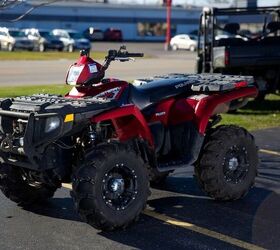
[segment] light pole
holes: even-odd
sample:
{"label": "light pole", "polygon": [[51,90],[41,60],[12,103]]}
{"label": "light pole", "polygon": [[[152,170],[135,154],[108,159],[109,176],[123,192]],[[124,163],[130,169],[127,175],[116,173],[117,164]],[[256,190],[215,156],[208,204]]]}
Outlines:
{"label": "light pole", "polygon": [[171,35],[171,12],[172,4],[172,0],[166,0],[166,7],[167,11],[166,16],[166,20],[167,26],[166,33],[165,50],[169,50],[171,49],[170,45]]}

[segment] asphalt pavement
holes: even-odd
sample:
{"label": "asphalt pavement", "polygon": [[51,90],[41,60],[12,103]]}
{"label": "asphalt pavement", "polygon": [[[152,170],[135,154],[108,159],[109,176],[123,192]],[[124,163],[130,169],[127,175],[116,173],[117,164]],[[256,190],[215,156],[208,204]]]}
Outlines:
{"label": "asphalt pavement", "polygon": [[260,159],[259,174],[255,186],[244,199],[233,202],[216,202],[208,198],[199,188],[193,177],[193,168],[186,168],[176,172],[169,177],[163,187],[152,190],[152,195],[149,200],[147,210],[140,217],[138,222],[125,230],[107,233],[98,231],[81,221],[73,209],[73,204],[69,194],[68,186],[57,191],[54,198],[47,203],[29,208],[20,208],[0,194],[0,249],[28,249],[32,250],[39,249],[156,249],[237,249],[241,248],[252,249],[279,249],[280,243],[280,218],[279,214],[280,200],[280,128],[274,128],[254,132],[257,144],[260,149]]}

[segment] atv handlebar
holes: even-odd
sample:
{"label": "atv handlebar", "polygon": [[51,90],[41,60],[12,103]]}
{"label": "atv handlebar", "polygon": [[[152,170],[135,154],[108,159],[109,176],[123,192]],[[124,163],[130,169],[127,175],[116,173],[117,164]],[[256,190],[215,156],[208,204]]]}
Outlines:
{"label": "atv handlebar", "polygon": [[119,50],[110,50],[109,49],[108,54],[105,58],[105,61],[103,65],[104,72],[106,70],[107,70],[111,62],[115,60],[118,60],[122,62],[127,61],[129,61],[130,58],[135,57],[144,57],[144,53],[130,53],[127,51],[125,46],[121,46]]}
{"label": "atv handlebar", "polygon": [[[111,62],[117,60],[121,62],[129,61],[133,60],[133,57],[144,57],[144,53],[130,53],[127,51],[125,46],[121,46],[119,50],[109,50],[102,67],[99,72],[93,73],[91,77],[84,82],[84,85],[89,85],[93,83],[98,82],[105,76],[105,72],[108,68],[109,67]],[[89,57],[90,50],[82,50],[81,52],[81,56],[85,56]]]}
{"label": "atv handlebar", "polygon": [[131,53],[125,52],[127,53],[123,53],[122,52],[121,57],[144,57],[144,54],[142,53]]}

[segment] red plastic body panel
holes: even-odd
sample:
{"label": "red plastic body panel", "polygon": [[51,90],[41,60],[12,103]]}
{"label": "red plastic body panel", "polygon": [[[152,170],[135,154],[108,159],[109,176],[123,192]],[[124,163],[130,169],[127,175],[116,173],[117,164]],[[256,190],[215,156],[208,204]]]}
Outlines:
{"label": "red plastic body panel", "polygon": [[218,105],[224,103],[225,103],[244,97],[254,97],[257,95],[258,91],[256,87],[249,87],[245,88],[241,88],[228,92],[226,92],[210,95],[206,97],[199,100],[195,108],[195,121],[197,125],[199,132],[203,134],[205,131],[210,118],[212,116],[213,112]]}
{"label": "red plastic body panel", "polygon": [[159,103],[155,108],[155,110],[153,110],[153,114],[149,117],[146,118],[148,123],[161,122],[163,125],[168,126],[169,124],[169,118],[171,109],[174,104],[175,100],[176,99],[168,99]]}
{"label": "red plastic body panel", "polygon": [[[78,61],[70,66],[67,73],[66,78],[66,82],[67,84],[67,80],[70,73],[70,69],[72,68],[79,67],[83,67],[83,68],[79,75],[77,75],[76,84],[77,85],[81,85],[92,76],[92,73],[94,73],[101,72],[103,67],[102,65],[90,58],[86,56],[81,56]],[[94,72],[91,72],[90,67],[90,65],[96,67],[96,71]]]}
{"label": "red plastic body panel", "polygon": [[119,108],[103,113],[92,118],[91,121],[95,123],[108,120],[111,120],[116,130],[117,136],[120,141],[125,141],[136,137],[140,137],[149,142],[150,146],[154,146],[153,138],[147,123],[144,117],[138,108],[134,105],[126,105]]}
{"label": "red plastic body panel", "polygon": [[88,86],[90,87],[83,86],[73,87],[73,88],[69,93],[65,95],[65,97],[70,98],[80,98],[89,96],[93,96],[93,97],[97,95],[112,89],[119,87],[121,88],[119,92],[116,96],[117,97],[114,98],[119,99],[126,87],[128,87],[128,83],[124,81],[122,81],[115,79],[107,79],[108,82],[106,83],[95,84],[94,86]]}
{"label": "red plastic body panel", "polygon": [[225,103],[229,103],[230,101],[244,97],[255,97],[257,94],[257,88],[253,87],[242,87],[244,82],[239,82],[241,83],[237,85],[235,90],[228,92],[223,92],[210,95],[205,95],[191,96],[187,98],[177,100],[175,99],[169,99],[162,102],[157,105],[152,115],[146,118],[147,123],[160,122],[166,126],[172,125],[176,125],[181,123],[189,121],[193,121],[196,125],[198,130],[201,134],[204,134],[209,121],[215,110],[219,105]]}

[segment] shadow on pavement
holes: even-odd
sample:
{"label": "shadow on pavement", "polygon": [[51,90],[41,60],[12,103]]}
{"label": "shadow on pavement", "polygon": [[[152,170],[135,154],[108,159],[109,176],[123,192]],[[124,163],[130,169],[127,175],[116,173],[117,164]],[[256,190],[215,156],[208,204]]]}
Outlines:
{"label": "shadow on pavement", "polygon": [[60,219],[74,221],[78,221],[80,222],[81,220],[77,214],[74,209],[74,204],[72,200],[72,198],[68,197],[64,198],[53,198],[43,203],[30,206],[26,206],[22,208],[25,210],[36,214]]}
{"label": "shadow on pavement", "polygon": [[[159,190],[154,190],[155,195],[148,201],[148,205],[158,213],[163,214],[178,220],[188,222],[204,228],[218,232],[247,242],[256,243],[261,246],[271,249],[277,249],[280,242],[280,221],[279,216],[280,196],[271,191],[262,188],[254,187],[244,199],[233,202],[218,202],[202,197],[206,197],[199,189],[193,178],[179,177],[168,177],[166,183],[166,185]],[[212,247],[219,249],[236,249],[236,247],[213,238],[208,237],[192,231],[169,225],[145,215],[141,215],[139,221],[124,231],[108,232],[100,232],[99,235],[130,247],[140,249],[180,249],[184,248],[193,249],[208,249]],[[26,210],[42,215],[67,220],[81,222],[74,210],[71,198],[54,198],[47,204],[27,209]]]}

